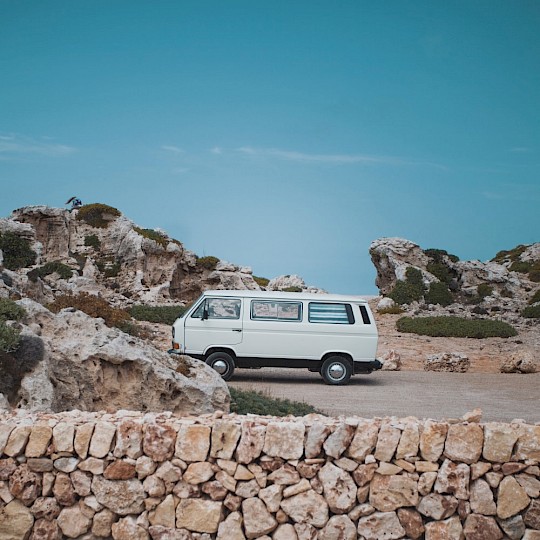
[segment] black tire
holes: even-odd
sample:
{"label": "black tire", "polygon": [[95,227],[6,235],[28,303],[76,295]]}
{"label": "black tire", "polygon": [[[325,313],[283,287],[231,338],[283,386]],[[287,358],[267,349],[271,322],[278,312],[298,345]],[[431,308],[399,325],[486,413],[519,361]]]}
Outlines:
{"label": "black tire", "polygon": [[231,355],[227,353],[222,351],[218,351],[211,354],[206,358],[206,363],[216,371],[217,371],[224,380],[227,381],[231,379],[233,375],[235,367],[234,361]]}
{"label": "black tire", "polygon": [[352,367],[350,361],[340,355],[336,355],[328,358],[324,361],[320,371],[322,377],[325,383],[331,385],[347,385],[352,375]]}

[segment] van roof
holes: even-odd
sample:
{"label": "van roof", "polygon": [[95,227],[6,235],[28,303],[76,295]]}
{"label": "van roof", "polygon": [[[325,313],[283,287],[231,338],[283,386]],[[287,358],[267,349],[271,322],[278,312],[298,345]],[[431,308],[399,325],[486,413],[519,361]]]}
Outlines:
{"label": "van roof", "polygon": [[234,297],[247,298],[272,299],[280,300],[287,299],[321,301],[326,301],[367,303],[366,299],[360,296],[322,293],[289,292],[281,291],[265,291],[243,290],[205,290],[202,294],[206,296]]}

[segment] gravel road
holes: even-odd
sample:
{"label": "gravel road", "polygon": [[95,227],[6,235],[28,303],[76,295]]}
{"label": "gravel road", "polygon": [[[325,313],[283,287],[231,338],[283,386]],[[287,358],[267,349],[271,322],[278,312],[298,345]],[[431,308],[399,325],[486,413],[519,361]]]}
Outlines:
{"label": "gravel road", "polygon": [[238,369],[229,384],[237,389],[262,391],[274,397],[307,402],[322,412],[331,416],[354,415],[363,417],[390,416],[442,419],[447,418],[458,418],[475,408],[483,409],[483,421],[510,421],[517,418],[531,423],[540,422],[540,373],[527,375],[472,373],[443,373],[418,371],[396,372],[378,372],[368,375],[354,376],[348,386],[329,386],[324,384],[320,376],[302,369],[263,368],[259,370]]}

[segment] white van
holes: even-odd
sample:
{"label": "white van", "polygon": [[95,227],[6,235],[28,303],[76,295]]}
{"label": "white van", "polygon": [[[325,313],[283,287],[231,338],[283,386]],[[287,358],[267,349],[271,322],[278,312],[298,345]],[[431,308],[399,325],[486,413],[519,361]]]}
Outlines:
{"label": "white van", "polygon": [[382,363],[375,358],[377,348],[378,334],[374,318],[366,301],[360,297],[324,294],[280,292],[208,290],[173,324],[173,353],[184,354],[203,360],[221,374],[223,379],[230,380],[235,368],[284,367],[304,368],[320,373],[326,383],[334,385],[347,384],[352,374],[369,373],[382,367]]}

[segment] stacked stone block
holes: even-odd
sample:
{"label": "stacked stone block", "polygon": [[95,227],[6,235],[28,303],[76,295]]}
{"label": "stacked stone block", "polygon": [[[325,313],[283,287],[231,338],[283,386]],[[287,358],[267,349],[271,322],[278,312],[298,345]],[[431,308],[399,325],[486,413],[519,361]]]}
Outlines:
{"label": "stacked stone block", "polygon": [[179,419],[168,413],[150,414],[122,411],[116,414],[74,412],[36,415],[7,415],[0,418],[0,540],[50,540],[63,538],[133,540],[257,539],[262,540],[402,539],[454,540],[540,539],[540,425],[438,421],[410,419],[327,418],[319,415],[285,419],[217,414]]}

